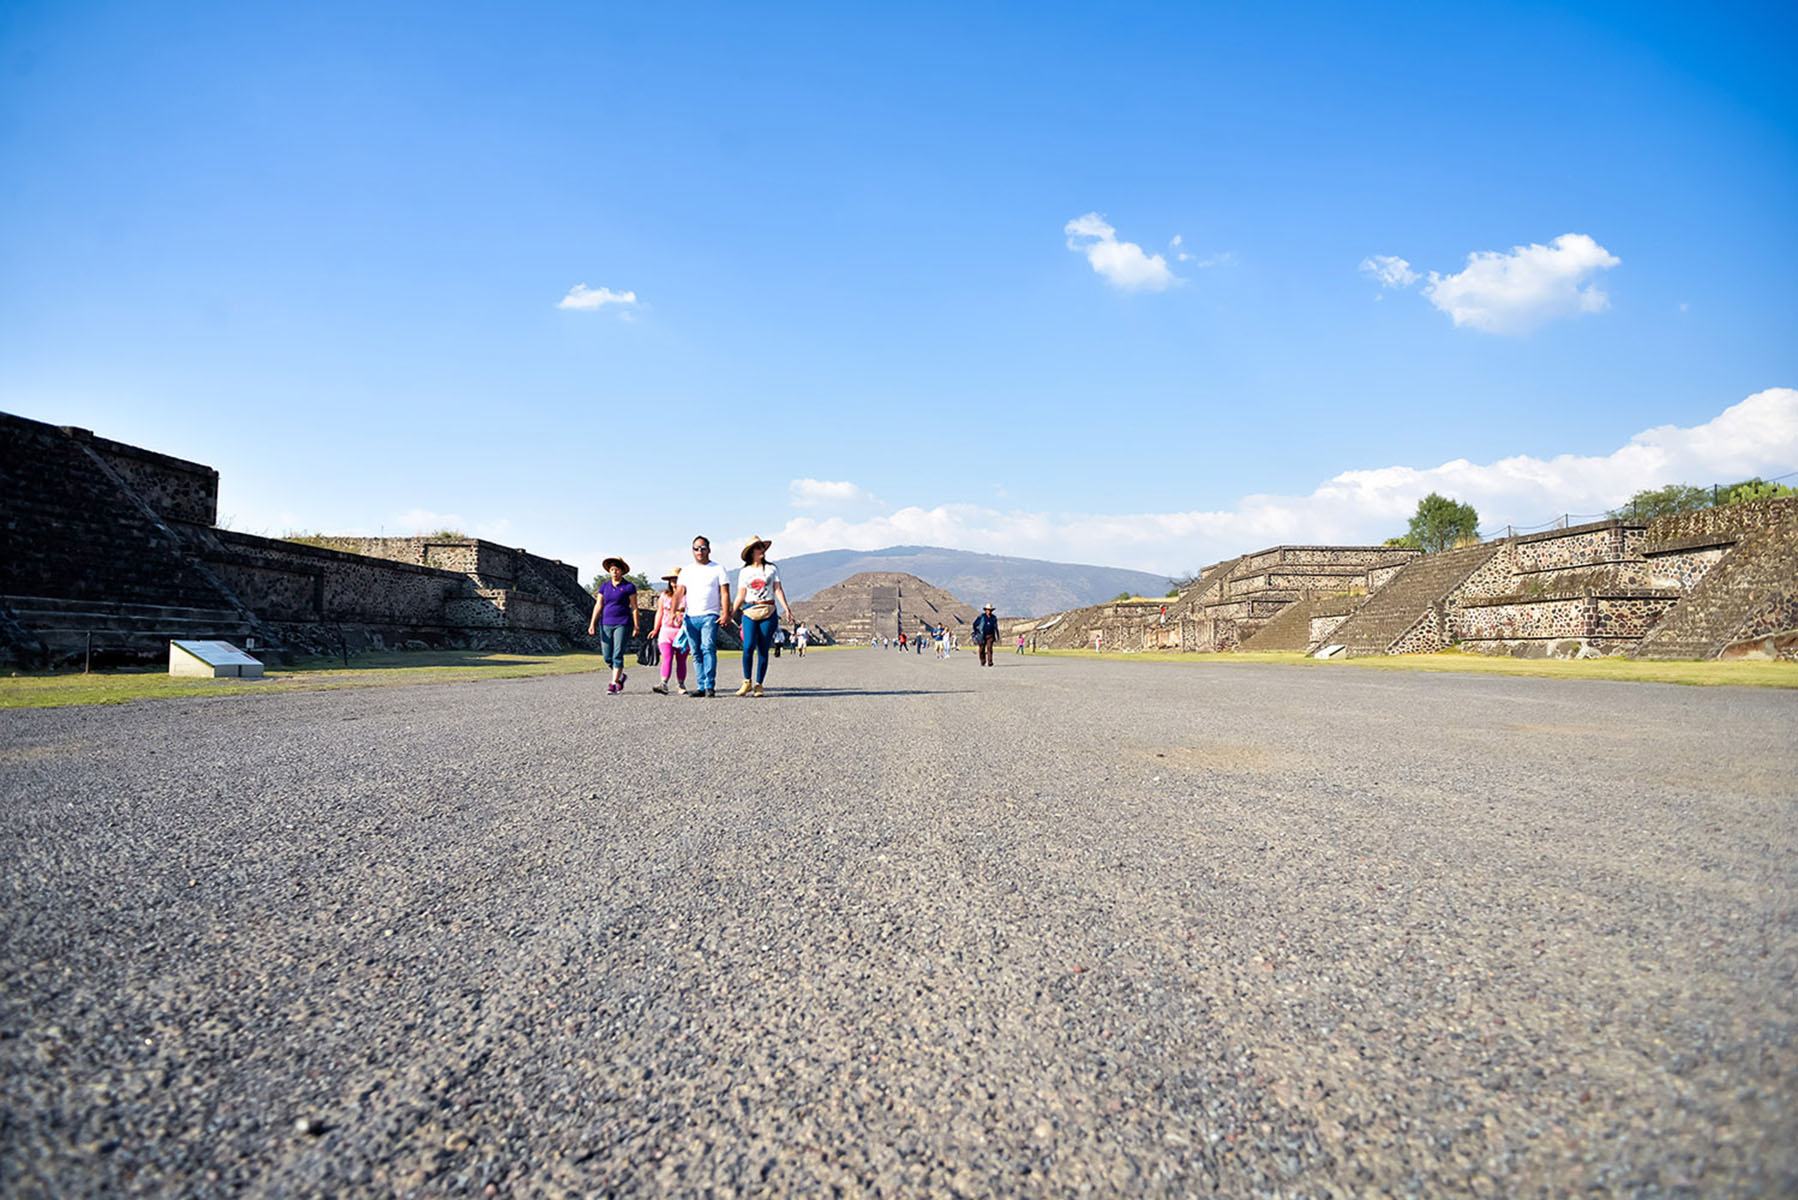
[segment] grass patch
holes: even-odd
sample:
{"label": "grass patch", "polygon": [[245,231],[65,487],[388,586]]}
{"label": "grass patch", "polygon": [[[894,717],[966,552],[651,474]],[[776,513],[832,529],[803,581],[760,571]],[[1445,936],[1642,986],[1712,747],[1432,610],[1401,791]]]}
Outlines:
{"label": "grass patch", "polygon": [[162,667],[99,673],[42,673],[0,677],[0,708],[117,704],[138,700],[223,695],[250,696],[351,687],[385,686],[586,673],[605,669],[602,657],[594,654],[525,655],[475,651],[373,653],[355,656],[347,669],[338,658],[305,659],[290,667],[272,669],[261,679],[184,679],[170,677]]}
{"label": "grass patch", "polygon": [[1438,672],[1565,679],[1589,679],[1702,686],[1734,686],[1798,688],[1798,662],[1653,661],[1618,658],[1582,659],[1517,659],[1447,651],[1435,654],[1379,656],[1322,660],[1294,652],[1194,654],[1166,651],[1096,654],[1085,650],[1043,650],[1038,653],[1057,657],[1217,665],[1275,664],[1327,668]]}

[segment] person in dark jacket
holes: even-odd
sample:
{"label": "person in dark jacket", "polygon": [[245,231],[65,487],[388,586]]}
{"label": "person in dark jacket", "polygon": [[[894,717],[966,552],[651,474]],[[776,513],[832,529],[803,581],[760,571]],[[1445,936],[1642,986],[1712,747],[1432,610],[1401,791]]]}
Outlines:
{"label": "person in dark jacket", "polygon": [[978,646],[980,665],[991,667],[994,663],[994,650],[998,634],[998,624],[994,611],[994,606],[988,604],[973,623],[972,632]]}

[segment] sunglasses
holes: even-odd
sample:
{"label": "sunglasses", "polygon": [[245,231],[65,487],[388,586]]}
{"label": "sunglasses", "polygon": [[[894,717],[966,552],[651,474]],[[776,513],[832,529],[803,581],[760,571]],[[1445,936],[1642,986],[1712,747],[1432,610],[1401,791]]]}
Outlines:
{"label": "sunglasses", "polygon": [[709,550],[709,543],[700,543],[692,546],[692,550],[696,552],[703,550]]}

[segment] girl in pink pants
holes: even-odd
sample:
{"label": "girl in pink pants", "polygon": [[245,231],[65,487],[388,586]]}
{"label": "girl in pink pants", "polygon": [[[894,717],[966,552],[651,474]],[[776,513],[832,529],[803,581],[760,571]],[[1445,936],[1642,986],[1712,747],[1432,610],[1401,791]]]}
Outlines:
{"label": "girl in pink pants", "polygon": [[667,586],[665,592],[658,600],[656,621],[652,634],[658,645],[661,683],[650,690],[664,695],[668,694],[671,672],[675,674],[678,691],[683,695],[688,692],[684,685],[687,676],[688,652],[674,650],[674,642],[684,623],[684,608],[676,603],[675,596],[679,572],[678,568],[662,577]]}

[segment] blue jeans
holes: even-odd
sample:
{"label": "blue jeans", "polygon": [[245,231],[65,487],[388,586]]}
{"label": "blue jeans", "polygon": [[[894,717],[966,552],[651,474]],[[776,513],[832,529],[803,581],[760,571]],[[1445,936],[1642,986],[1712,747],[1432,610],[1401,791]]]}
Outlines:
{"label": "blue jeans", "polygon": [[759,683],[764,681],[775,630],[778,626],[778,617],[774,616],[761,620],[750,619],[745,615],[742,620],[743,647],[742,652],[742,669],[745,680],[751,680],[752,661],[756,663],[752,682]]}
{"label": "blue jeans", "polygon": [[716,647],[716,633],[719,617],[709,614],[698,616],[689,615],[685,619],[685,627],[696,671],[695,687],[707,690],[714,689],[717,662]]}
{"label": "blue jeans", "polygon": [[601,648],[607,666],[617,670],[626,666],[626,648],[630,627],[626,624],[601,624],[600,629]]}

